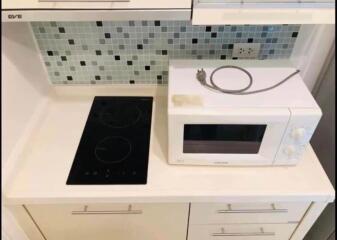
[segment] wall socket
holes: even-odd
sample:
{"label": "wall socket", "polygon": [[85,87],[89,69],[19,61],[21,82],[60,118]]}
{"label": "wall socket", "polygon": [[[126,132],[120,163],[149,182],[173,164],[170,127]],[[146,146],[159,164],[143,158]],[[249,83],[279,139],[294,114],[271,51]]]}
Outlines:
{"label": "wall socket", "polygon": [[235,43],[233,47],[232,57],[243,59],[249,59],[258,58],[260,50],[260,43]]}

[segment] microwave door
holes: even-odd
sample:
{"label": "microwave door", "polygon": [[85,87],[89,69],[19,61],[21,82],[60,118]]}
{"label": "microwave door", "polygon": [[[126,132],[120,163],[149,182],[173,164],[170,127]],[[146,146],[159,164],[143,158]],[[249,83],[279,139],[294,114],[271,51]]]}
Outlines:
{"label": "microwave door", "polygon": [[262,108],[239,108],[217,109],[182,109],[170,113],[169,118],[169,150],[168,155],[169,163],[176,164],[211,165],[229,165],[233,166],[246,165],[273,165],[277,153],[285,133],[290,117],[290,111],[286,108]]}
{"label": "microwave door", "polygon": [[194,154],[258,154],[260,147],[267,125],[265,124],[185,124],[184,126],[183,153]]}

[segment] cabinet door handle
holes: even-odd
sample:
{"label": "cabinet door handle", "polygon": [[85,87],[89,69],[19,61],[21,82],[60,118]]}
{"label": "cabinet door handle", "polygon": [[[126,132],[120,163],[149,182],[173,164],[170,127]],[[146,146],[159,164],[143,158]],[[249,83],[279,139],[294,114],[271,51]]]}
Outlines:
{"label": "cabinet door handle", "polygon": [[134,210],[133,211],[132,206],[130,203],[127,210],[100,210],[92,211],[88,210],[88,206],[86,205],[82,211],[72,211],[72,215],[103,215],[103,214],[107,215],[111,214],[111,215],[115,214],[119,215],[124,214],[141,214],[144,212],[141,210]]}
{"label": "cabinet door handle", "polygon": [[230,232],[226,233],[223,227],[221,230],[221,232],[217,233],[212,233],[211,236],[229,236],[234,237],[251,236],[275,236],[275,232],[265,232],[263,228],[260,228],[260,232],[256,232],[240,233],[234,233],[236,232],[228,233]]}
{"label": "cabinet door handle", "polygon": [[277,209],[275,206],[275,204],[271,204],[271,208],[269,209],[241,209],[233,210],[230,203],[229,205],[228,203],[228,209],[224,210],[217,210],[217,213],[221,214],[232,213],[287,213],[288,211],[288,209]]}
{"label": "cabinet door handle", "polygon": [[242,236],[273,236],[276,234],[273,232],[266,232],[262,233],[258,232],[252,232],[248,233],[213,233],[212,236],[235,236],[233,237],[237,236],[239,237]]}

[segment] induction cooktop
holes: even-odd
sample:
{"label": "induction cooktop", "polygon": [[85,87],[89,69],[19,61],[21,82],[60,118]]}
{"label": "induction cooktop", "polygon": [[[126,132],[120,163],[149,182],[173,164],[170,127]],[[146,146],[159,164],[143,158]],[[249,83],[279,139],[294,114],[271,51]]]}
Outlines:
{"label": "induction cooktop", "polygon": [[151,123],[153,97],[120,97],[98,96],[94,98],[81,139],[67,180],[67,185],[116,184],[146,184],[147,180],[148,160],[149,154]]}

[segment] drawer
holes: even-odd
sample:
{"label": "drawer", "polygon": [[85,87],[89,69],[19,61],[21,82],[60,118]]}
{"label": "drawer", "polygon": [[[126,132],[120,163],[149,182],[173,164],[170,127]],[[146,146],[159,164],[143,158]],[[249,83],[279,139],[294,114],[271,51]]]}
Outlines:
{"label": "drawer", "polygon": [[286,240],[290,238],[297,225],[298,224],[226,224],[224,225],[190,225],[188,237],[188,240],[262,240]]}
{"label": "drawer", "polygon": [[280,223],[299,222],[311,203],[309,202],[290,202],[288,203],[218,203],[191,203],[190,220],[190,224],[212,224],[235,223]]}

